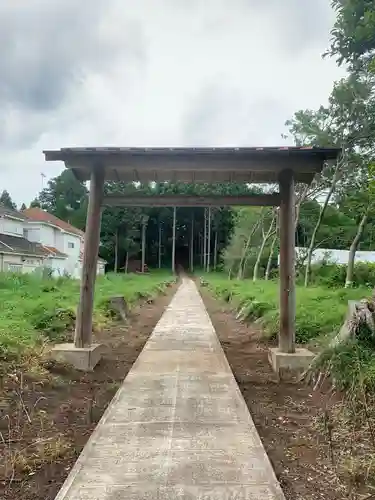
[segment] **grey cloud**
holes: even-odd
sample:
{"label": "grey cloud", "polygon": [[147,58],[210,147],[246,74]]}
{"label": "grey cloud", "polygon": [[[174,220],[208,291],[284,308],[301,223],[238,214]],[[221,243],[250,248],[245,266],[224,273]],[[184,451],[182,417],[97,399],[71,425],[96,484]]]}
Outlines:
{"label": "grey cloud", "polygon": [[270,145],[275,142],[275,138],[281,134],[288,111],[280,102],[271,97],[267,98],[261,96],[257,99],[246,94],[246,92],[240,89],[217,84],[212,84],[200,91],[196,96],[185,116],[184,125],[184,140],[186,144],[193,146],[212,145],[241,145],[245,146]]}
{"label": "grey cloud", "polygon": [[0,101],[30,110],[45,111],[57,107],[70,90],[80,83],[88,72],[103,72],[120,57],[144,57],[144,43],[139,25],[129,21],[127,28],[121,35],[122,39],[116,39],[103,24],[113,0],[92,0],[88,3],[71,0],[2,0],[0,7],[0,44],[1,48],[0,61]]}
{"label": "grey cloud", "polygon": [[203,20],[201,30],[211,34],[223,32],[231,24],[236,26],[240,20],[246,20],[249,31],[262,27],[264,36],[259,39],[258,51],[262,51],[263,46],[267,44],[271,38],[276,38],[278,45],[288,52],[301,52],[315,43],[321,41],[333,25],[334,17],[329,0],[231,0],[230,4],[225,0],[207,0],[203,2],[199,0],[168,0],[169,4],[181,9],[186,9],[187,19],[191,19],[193,12],[199,11]]}
{"label": "grey cloud", "polygon": [[184,125],[184,142],[189,145],[194,146],[210,145],[214,146],[219,145],[246,145],[250,146],[263,145],[275,141],[274,137],[281,133],[287,111],[280,103],[270,97],[266,99],[260,96],[257,100],[248,95],[241,89],[212,84],[199,92],[185,116]]}
{"label": "grey cloud", "polygon": [[244,4],[248,5],[248,7],[264,14],[266,23],[271,22],[280,43],[289,51],[299,52],[313,43],[322,41],[329,32],[330,28],[333,26],[334,14],[330,6],[329,0],[259,0],[255,1],[249,0],[240,0]]}

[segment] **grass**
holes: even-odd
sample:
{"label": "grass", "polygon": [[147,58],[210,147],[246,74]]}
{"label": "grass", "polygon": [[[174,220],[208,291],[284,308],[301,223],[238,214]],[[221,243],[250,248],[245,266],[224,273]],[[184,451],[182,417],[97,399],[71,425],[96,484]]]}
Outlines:
{"label": "grass", "polygon": [[[352,289],[336,289],[317,286],[306,288],[302,286],[296,286],[296,337],[297,343],[306,344],[319,338],[320,342],[338,330],[344,321],[347,310],[348,300],[359,300],[369,295],[369,289],[364,287]],[[256,282],[249,280],[238,281],[234,280],[229,281],[223,274],[212,274],[203,276],[210,288],[217,297],[229,302],[243,320],[261,322],[267,337],[276,337],[279,329],[279,284],[275,281],[265,281],[261,280]]]}
{"label": "grass", "polygon": [[[52,279],[34,275],[0,274],[0,359],[10,360],[49,341],[56,342],[64,338],[68,330],[72,330],[75,320],[75,315],[79,294],[79,282],[66,278]],[[107,302],[108,298],[115,295],[123,295],[129,307],[140,299],[147,298],[162,292],[168,282],[172,281],[173,277],[166,273],[157,272],[143,275],[135,274],[108,274],[97,278],[94,305],[94,326],[101,327],[110,321]]]}

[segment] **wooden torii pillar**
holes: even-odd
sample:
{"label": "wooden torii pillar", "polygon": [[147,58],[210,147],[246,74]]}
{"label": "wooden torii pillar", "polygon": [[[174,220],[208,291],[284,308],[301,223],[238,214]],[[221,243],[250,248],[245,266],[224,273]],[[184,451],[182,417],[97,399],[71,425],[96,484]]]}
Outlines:
{"label": "wooden torii pillar", "polygon": [[295,185],[293,171],[286,170],[281,173],[279,181],[280,199],[280,260],[279,264],[280,298],[280,319],[279,348],[282,353],[295,353],[295,311],[296,307],[295,298]]}
{"label": "wooden torii pillar", "polygon": [[92,344],[93,311],[95,283],[97,272],[97,265],[100,241],[101,213],[104,191],[105,170],[104,166],[98,165],[91,171],[90,184],[89,201],[88,205],[84,246],[79,301],[77,309],[76,324],[74,339],[74,343],[59,344],[54,347],[52,351],[52,355],[55,359],[71,364],[77,369],[84,371],[92,371],[101,358],[103,350],[101,344]]}
{"label": "wooden torii pillar", "polygon": [[269,360],[275,372],[282,376],[282,370],[303,370],[308,367],[314,356],[315,355],[305,348],[297,348],[295,344],[295,326],[296,309],[295,286],[295,185],[294,174],[292,170],[284,170],[280,173],[279,180],[280,204],[280,254],[279,271],[280,293],[280,319],[279,342],[278,348],[271,348],[269,351]]}
{"label": "wooden torii pillar", "polygon": [[103,200],[104,190],[105,169],[101,165],[92,170],[90,184],[89,201],[88,205],[85,236],[83,257],[79,304],[78,304],[74,342],[75,348],[89,348],[92,344],[93,307],[95,283],[97,272],[97,265],[100,241],[101,217],[101,209]]}

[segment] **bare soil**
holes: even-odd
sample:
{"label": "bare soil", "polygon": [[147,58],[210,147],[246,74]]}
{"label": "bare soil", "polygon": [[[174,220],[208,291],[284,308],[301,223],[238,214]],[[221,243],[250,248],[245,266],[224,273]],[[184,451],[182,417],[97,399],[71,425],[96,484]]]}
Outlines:
{"label": "bare soil", "polygon": [[290,377],[286,380],[279,380],[270,367],[267,350],[269,346],[261,340],[261,330],[255,325],[249,326],[236,320],[228,305],[215,300],[204,287],[201,291],[207,309],[239,386],[281,485],[287,500],[375,499],[369,492],[363,492],[363,485],[348,485],[344,478],[338,477],[334,464],[335,454],[342,444],[339,437],[334,443],[329,437],[329,423],[326,429],[318,429],[316,423],[339,402],[332,395],[315,392],[308,386]]}
{"label": "bare soil", "polygon": [[84,374],[62,365],[46,362],[43,369],[30,360],[25,360],[24,366],[3,367],[1,375],[0,402],[0,499],[5,500],[53,500],[106,408],[136,359],[176,289],[176,285],[172,285],[165,294],[151,302],[144,302],[132,311],[128,325],[116,324],[104,331],[96,333],[96,339],[108,347],[107,352],[93,373]]}

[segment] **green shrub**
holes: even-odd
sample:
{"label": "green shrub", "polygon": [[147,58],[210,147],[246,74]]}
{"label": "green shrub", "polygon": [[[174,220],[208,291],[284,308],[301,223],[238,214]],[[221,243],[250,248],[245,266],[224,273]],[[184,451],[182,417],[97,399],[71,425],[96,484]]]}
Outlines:
{"label": "green shrub", "polygon": [[349,340],[332,348],[325,349],[318,358],[316,368],[323,372],[329,371],[330,374],[337,390],[348,392],[350,396],[355,400],[361,399],[366,393],[375,391],[375,372],[374,349],[369,347],[359,339]]}
{"label": "green shrub", "polygon": [[[369,291],[365,288],[344,289],[330,288],[322,286],[312,286],[307,288],[296,285],[296,342],[304,345],[319,338],[319,342],[334,332],[337,332],[343,323],[347,312],[347,305],[349,300],[358,300],[368,295]],[[276,338],[279,331],[279,283],[275,281],[229,280],[223,275],[218,273],[203,275],[213,293],[219,298],[227,300],[243,320],[250,321],[259,320],[264,328],[265,336]]]}
{"label": "green shrub", "polygon": [[242,303],[242,304],[238,309],[238,315],[241,320],[246,321],[252,321],[257,320],[263,317],[265,313],[269,311],[271,307],[270,305],[264,302],[260,302],[254,298],[249,298]]}
{"label": "green shrub", "polygon": [[[332,288],[344,287],[345,283],[347,271],[347,265],[331,264],[324,262],[311,265],[311,283],[317,285],[321,285]],[[375,264],[371,263],[357,263],[354,267],[353,282],[355,287],[359,287],[363,286],[368,287],[375,287]],[[297,272],[297,282],[301,284],[303,283],[305,270],[304,268],[299,268]]]}
{"label": "green shrub", "polygon": [[[80,285],[79,281],[64,276],[54,279],[41,273],[19,274],[0,273],[0,359],[8,360],[18,357],[28,350],[47,340],[54,342],[64,341],[71,335],[75,319],[75,313],[78,301]],[[96,284],[94,303],[94,322],[97,327],[104,326],[110,319],[102,306],[105,300],[114,295],[123,295],[127,304],[130,306],[138,301],[140,297],[149,297],[157,294],[176,278],[165,272],[158,272],[145,275],[126,274],[110,274],[98,277]]]}
{"label": "green shrub", "polygon": [[34,329],[41,331],[50,341],[62,341],[67,339],[67,335],[71,332],[74,327],[76,317],[73,310],[64,308],[53,308],[48,310],[44,306],[40,305],[35,308],[30,317],[31,323]]}

